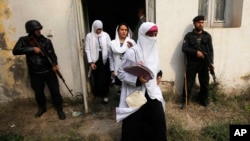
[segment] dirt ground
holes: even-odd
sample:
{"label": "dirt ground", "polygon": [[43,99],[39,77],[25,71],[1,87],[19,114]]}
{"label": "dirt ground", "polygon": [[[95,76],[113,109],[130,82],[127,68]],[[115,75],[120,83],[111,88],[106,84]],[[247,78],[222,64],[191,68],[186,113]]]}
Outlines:
{"label": "dirt ground", "polygon": [[[75,117],[71,115],[75,111],[83,111],[83,103],[79,100],[66,100],[64,104],[64,110],[66,114],[66,119],[62,121],[58,119],[56,111],[51,104],[48,104],[46,113],[39,118],[34,118],[34,115],[37,111],[36,104],[33,99],[17,100],[8,104],[0,105],[0,134],[19,134],[23,136],[25,140],[39,141],[50,140],[66,140],[70,138],[74,140],[81,140],[81,138],[85,138],[85,140],[92,138],[100,138],[98,139],[92,139],[99,141],[117,141],[120,139],[121,127],[121,123],[117,123],[115,120],[115,107],[118,103],[119,96],[113,96],[108,104],[103,104],[101,99],[92,98],[92,103],[88,103],[91,109],[90,113],[83,113],[82,115]],[[180,110],[180,104],[173,101],[168,101],[166,104],[166,113],[167,125],[177,123],[182,125],[186,130],[196,131],[216,121],[223,121],[234,118],[239,119],[244,119],[241,115],[232,108],[222,108],[211,103],[209,107],[205,108],[195,103],[191,103],[187,110]]]}

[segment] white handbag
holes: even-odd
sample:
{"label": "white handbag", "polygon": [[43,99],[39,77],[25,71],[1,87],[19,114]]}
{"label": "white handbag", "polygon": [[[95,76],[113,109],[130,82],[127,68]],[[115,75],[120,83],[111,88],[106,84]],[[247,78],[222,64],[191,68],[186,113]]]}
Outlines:
{"label": "white handbag", "polygon": [[129,107],[138,108],[145,104],[147,101],[147,100],[143,92],[138,90],[135,91],[126,97],[126,103],[127,103]]}

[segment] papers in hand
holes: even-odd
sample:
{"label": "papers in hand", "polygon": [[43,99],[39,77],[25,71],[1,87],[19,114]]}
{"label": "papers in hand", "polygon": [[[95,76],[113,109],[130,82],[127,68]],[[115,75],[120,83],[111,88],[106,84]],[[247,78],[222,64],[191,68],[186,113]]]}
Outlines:
{"label": "papers in hand", "polygon": [[139,77],[139,76],[144,75],[144,78],[147,80],[153,79],[154,75],[152,71],[150,69],[143,65],[139,64],[135,64],[135,65],[125,67],[124,70],[129,73]]}

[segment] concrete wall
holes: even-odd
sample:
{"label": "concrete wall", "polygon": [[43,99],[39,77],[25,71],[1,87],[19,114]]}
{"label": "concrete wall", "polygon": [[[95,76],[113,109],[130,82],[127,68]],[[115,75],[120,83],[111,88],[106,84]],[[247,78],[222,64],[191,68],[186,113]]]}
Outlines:
{"label": "concrete wall", "polygon": [[[12,56],[12,49],[20,36],[26,35],[24,25],[27,20],[34,19],[40,21],[43,26],[42,34],[46,36],[50,34],[52,35],[51,39],[53,43],[55,51],[58,57],[59,68],[64,77],[68,86],[76,94],[82,93],[83,89],[82,82],[83,77],[80,72],[82,64],[81,65],[79,59],[80,49],[79,36],[77,19],[76,4],[76,0],[6,0],[0,0],[0,49],[1,53],[0,58],[0,102],[10,100],[17,97],[24,97],[22,98],[33,96],[33,92],[30,87],[29,78],[27,74],[26,62],[25,61],[25,56]],[[63,96],[71,96],[70,94],[60,79],[60,88]]]}
{"label": "concrete wall", "polygon": [[[169,82],[174,82],[174,91],[178,94],[182,93],[183,82],[184,74],[184,56],[181,50],[182,43],[184,36],[187,32],[191,31],[193,27],[192,23],[192,19],[198,14],[198,0],[183,0],[179,1],[173,0],[156,0],[156,22],[159,26],[159,32],[158,39],[160,48],[159,48],[161,64],[161,69],[162,67],[164,73],[163,80]],[[212,28],[204,27],[212,36],[214,48],[214,54],[215,72],[222,86],[226,92],[233,94],[238,94],[242,91],[249,87],[250,65],[249,66],[250,60],[249,56],[250,48],[249,40],[250,32],[250,27],[248,26],[250,23],[247,13],[250,13],[250,1],[243,1],[243,8],[241,26],[236,28]],[[239,4],[238,9],[234,7],[234,9],[240,10],[240,6]],[[238,26],[239,21],[236,21],[236,22]],[[239,14],[239,11],[234,13]]]}

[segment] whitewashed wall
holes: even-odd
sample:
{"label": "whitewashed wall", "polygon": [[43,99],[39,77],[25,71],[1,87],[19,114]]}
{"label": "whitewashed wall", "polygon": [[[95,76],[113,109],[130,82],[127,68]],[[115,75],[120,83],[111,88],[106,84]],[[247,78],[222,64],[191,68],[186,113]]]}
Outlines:
{"label": "whitewashed wall", "polygon": [[[163,80],[166,81],[174,81],[174,91],[178,94],[182,93],[184,70],[183,62],[184,58],[183,54],[181,50],[182,42],[185,34],[193,29],[192,20],[198,13],[198,0],[156,0],[156,22],[159,26],[159,33],[158,37],[159,45],[159,51],[161,62],[161,67],[164,73]],[[249,86],[250,66],[250,56],[249,58],[250,46],[249,40],[250,34],[250,19],[248,18],[250,11],[250,1],[245,0],[243,3],[243,9],[242,22],[241,27],[235,28],[205,28],[212,36],[214,48],[214,54],[215,72],[222,86],[226,92],[233,94],[240,94],[240,92],[245,90]]]}

